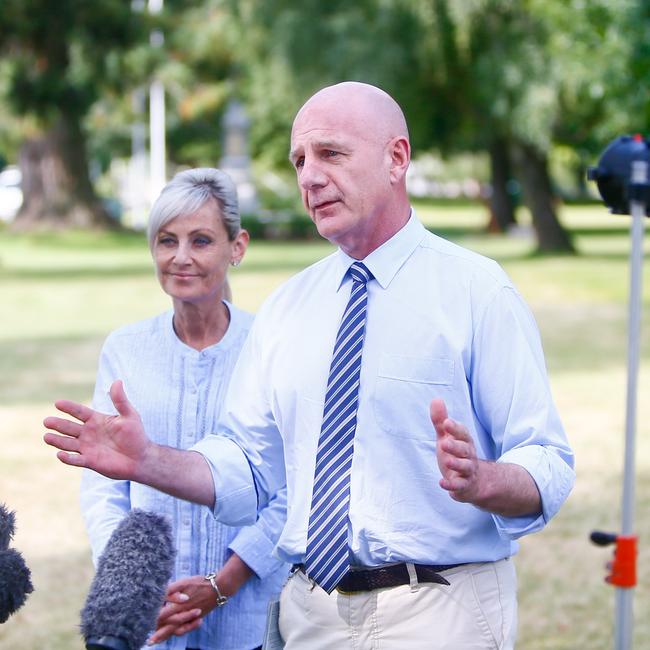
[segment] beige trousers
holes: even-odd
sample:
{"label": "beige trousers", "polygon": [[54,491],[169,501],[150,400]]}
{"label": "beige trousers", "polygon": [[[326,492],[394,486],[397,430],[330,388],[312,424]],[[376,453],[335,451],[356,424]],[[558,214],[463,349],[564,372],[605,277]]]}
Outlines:
{"label": "beige trousers", "polygon": [[513,650],[515,641],[517,620],[516,589],[516,574],[512,560],[507,559],[492,563],[469,564],[443,572],[451,586],[422,583],[347,595],[334,592],[328,595],[299,571],[290,577],[281,594],[279,628],[288,650]]}

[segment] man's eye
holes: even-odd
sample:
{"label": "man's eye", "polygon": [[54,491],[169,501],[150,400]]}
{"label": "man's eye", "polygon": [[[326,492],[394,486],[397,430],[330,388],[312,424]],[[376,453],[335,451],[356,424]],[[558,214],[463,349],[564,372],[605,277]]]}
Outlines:
{"label": "man's eye", "polygon": [[331,158],[339,155],[339,151],[329,150],[326,153],[327,157]]}
{"label": "man's eye", "polygon": [[302,168],[304,165],[304,158],[299,158],[295,161],[294,165],[296,169]]}

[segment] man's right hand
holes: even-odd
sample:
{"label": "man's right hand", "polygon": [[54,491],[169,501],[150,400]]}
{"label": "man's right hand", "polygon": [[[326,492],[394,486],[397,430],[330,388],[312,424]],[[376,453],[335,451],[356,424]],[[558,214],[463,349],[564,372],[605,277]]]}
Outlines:
{"label": "man's right hand", "polygon": [[60,450],[57,454],[58,459],[65,464],[88,468],[115,479],[128,479],[137,481],[149,452],[154,445],[146,436],[140,417],[126,397],[122,383],[119,379],[113,383],[110,389],[110,395],[118,414],[114,416],[105,415],[83,405],[65,400],[56,401],[55,405],[58,410],[75,418],[77,422],[57,417],[46,417],[43,422],[45,427],[62,435],[49,432],[44,435],[44,442]]}

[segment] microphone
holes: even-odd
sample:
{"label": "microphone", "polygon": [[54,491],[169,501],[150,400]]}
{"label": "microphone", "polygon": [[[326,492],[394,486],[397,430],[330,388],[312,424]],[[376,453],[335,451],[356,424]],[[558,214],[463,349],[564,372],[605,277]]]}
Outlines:
{"label": "microphone", "polygon": [[31,579],[31,573],[22,556],[17,550],[8,548],[15,531],[15,513],[8,511],[5,505],[0,504],[0,624],[6,622],[9,617],[23,605],[27,597],[33,590]]}
{"label": "microphone", "polygon": [[81,613],[81,630],[86,643],[86,650],[140,650],[155,627],[158,613],[164,602],[166,587],[171,577],[175,552],[173,545],[170,525],[165,518],[157,514],[135,509],[124,518],[113,532],[98,562],[97,570]]}

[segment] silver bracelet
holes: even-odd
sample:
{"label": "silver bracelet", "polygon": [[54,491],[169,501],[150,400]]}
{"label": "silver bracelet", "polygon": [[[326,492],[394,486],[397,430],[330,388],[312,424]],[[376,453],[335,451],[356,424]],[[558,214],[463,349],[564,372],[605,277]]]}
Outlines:
{"label": "silver bracelet", "polygon": [[217,573],[210,573],[205,576],[205,579],[209,581],[212,587],[216,591],[217,597],[216,606],[219,607],[225,605],[228,600],[227,596],[222,595],[217,584],[216,579]]}

